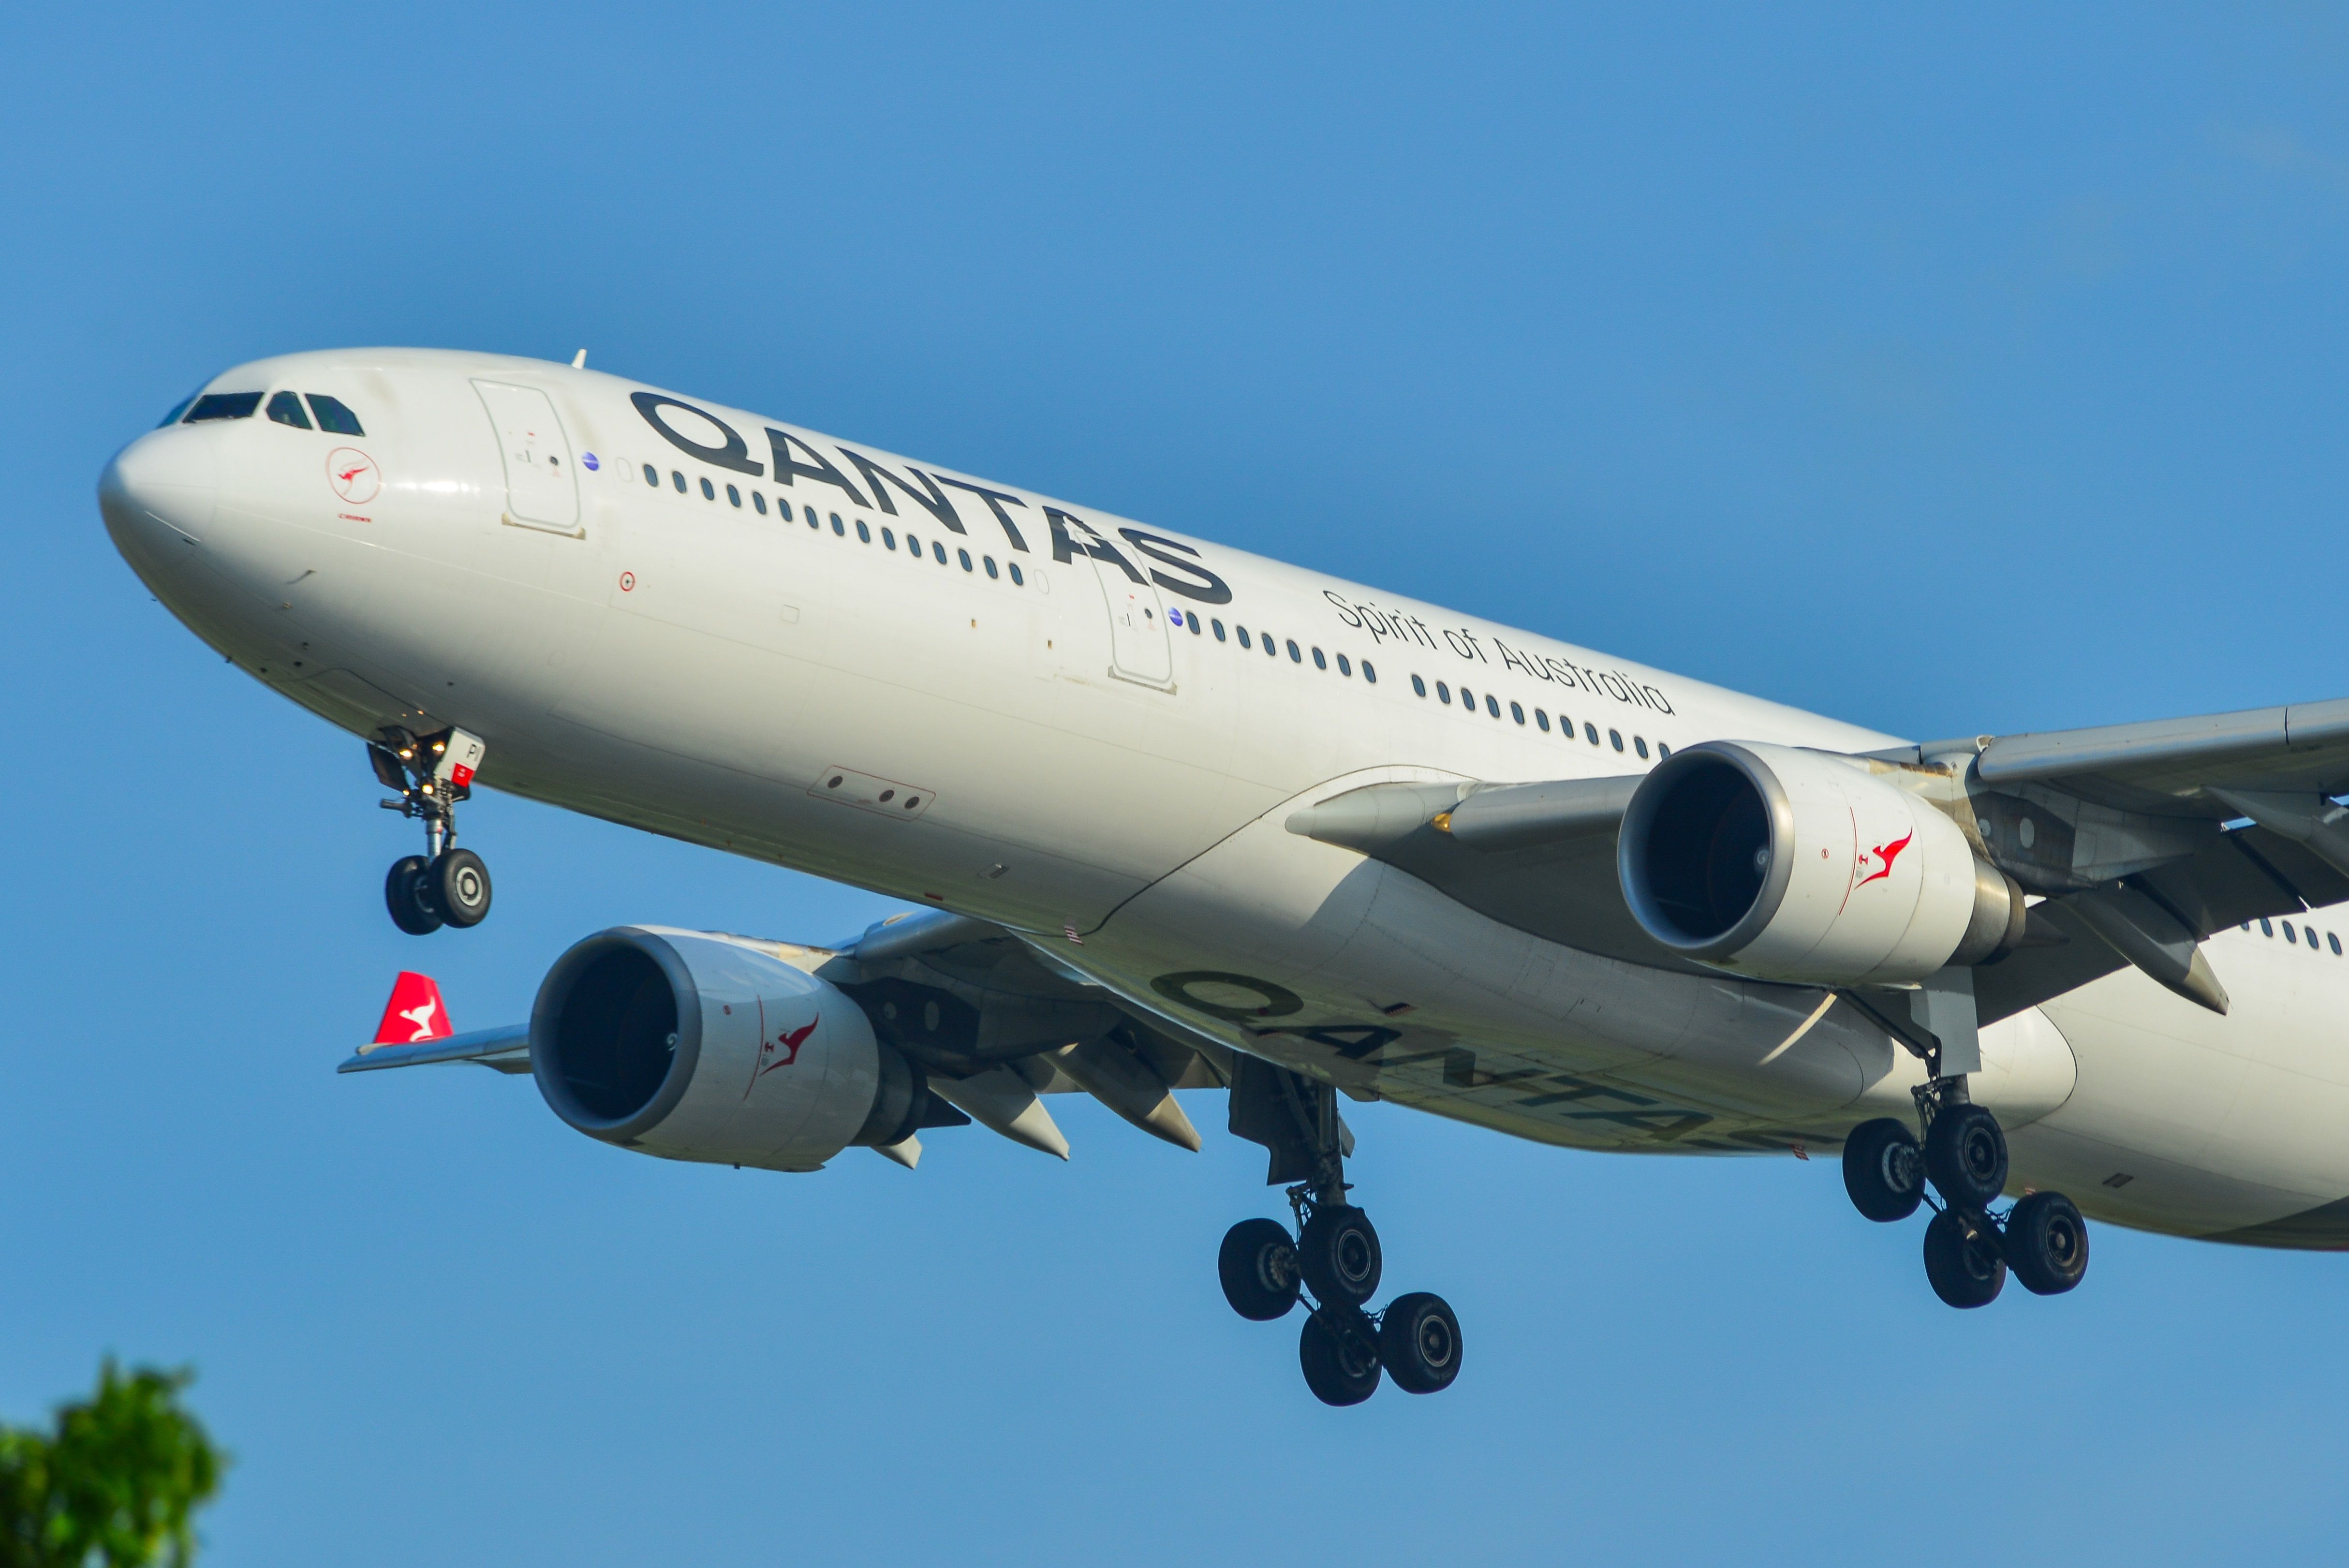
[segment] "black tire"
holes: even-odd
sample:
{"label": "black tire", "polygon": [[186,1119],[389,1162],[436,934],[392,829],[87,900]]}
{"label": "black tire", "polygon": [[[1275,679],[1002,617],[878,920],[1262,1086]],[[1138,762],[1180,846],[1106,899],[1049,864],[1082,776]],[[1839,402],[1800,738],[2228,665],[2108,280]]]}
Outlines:
{"label": "black tire", "polygon": [[1298,1303],[1300,1286],[1295,1243],[1286,1227],[1270,1219],[1246,1220],[1233,1226],[1223,1240],[1218,1261],[1219,1276],[1226,1300],[1237,1314],[1252,1321],[1269,1322],[1286,1315]]}
{"label": "black tire", "polygon": [[1412,1394],[1429,1394],[1447,1388],[1461,1370],[1462,1341],[1458,1320],[1444,1299],[1430,1293],[1413,1293],[1398,1297],[1388,1306],[1380,1325],[1380,1360],[1387,1375],[1397,1386]]}
{"label": "black tire", "polygon": [[2087,1229],[2076,1206],[2060,1192],[2038,1192],[2024,1197],[2008,1215],[2002,1251],[2017,1280],[2033,1293],[2044,1295],[2059,1294],[2075,1288],[2085,1275],[2089,1253]]}
{"label": "black tire", "polygon": [[1376,1391],[1381,1375],[1376,1333],[1360,1312],[1346,1313],[1344,1330],[1333,1329],[1326,1319],[1336,1314],[1326,1309],[1311,1314],[1304,1323],[1299,1345],[1300,1363],[1309,1389],[1325,1404],[1340,1407],[1364,1402]]}
{"label": "black tire", "polygon": [[1921,1147],[1906,1125],[1893,1118],[1878,1118],[1863,1124],[1848,1136],[1843,1150],[1843,1175],[1847,1192],[1857,1210],[1870,1221],[1891,1222],[1907,1219],[1921,1203],[1924,1180]]}
{"label": "black tire", "polygon": [[477,855],[468,849],[457,848],[444,851],[430,863],[428,877],[429,893],[449,926],[463,929],[479,924],[489,913],[492,898],[492,884],[486,866]]}
{"label": "black tire", "polygon": [[1961,1210],[1982,1210],[2002,1192],[2009,1168],[2007,1144],[1994,1116],[1986,1108],[1971,1103],[1944,1107],[1932,1118],[1924,1143],[1925,1173],[1948,1203]]}
{"label": "black tire", "polygon": [[1951,1307],[1965,1309],[1981,1307],[1993,1301],[2002,1290],[2008,1270],[1998,1233],[1984,1216],[1975,1215],[1971,1226],[1953,1210],[1937,1214],[1926,1231],[1923,1251],[1928,1281],[1940,1299]]}
{"label": "black tire", "polygon": [[1304,1282],[1322,1303],[1358,1308],[1376,1292],[1382,1270],[1382,1255],[1376,1233],[1361,1209],[1348,1206],[1331,1206],[1316,1210],[1304,1227],[1298,1244],[1299,1268]]}
{"label": "black tire", "polygon": [[429,900],[425,880],[429,863],[421,856],[409,856],[394,863],[386,876],[385,900],[394,925],[409,935],[428,935],[440,928],[444,919]]}

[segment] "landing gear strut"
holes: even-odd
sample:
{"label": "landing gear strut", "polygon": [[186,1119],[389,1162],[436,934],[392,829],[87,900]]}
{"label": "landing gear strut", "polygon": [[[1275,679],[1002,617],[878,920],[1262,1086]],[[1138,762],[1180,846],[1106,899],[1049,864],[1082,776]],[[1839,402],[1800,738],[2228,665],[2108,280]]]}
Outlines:
{"label": "landing gear strut", "polygon": [[426,855],[403,857],[389,868],[385,884],[386,904],[396,926],[411,935],[426,935],[445,924],[460,929],[479,924],[489,912],[492,889],[487,867],[478,854],[455,846],[455,806],[471,796],[470,784],[485,749],[482,741],[455,728],[422,738],[394,725],[368,742],[369,763],[379,783],[399,794],[378,804],[425,824]]}
{"label": "landing gear strut", "polygon": [[1342,1160],[1352,1141],[1339,1115],[1334,1088],[1252,1058],[1243,1058],[1232,1087],[1232,1127],[1236,1134],[1267,1145],[1272,1153],[1268,1184],[1287,1182],[1295,1231],[1266,1218],[1242,1220],[1226,1235],[1217,1270],[1228,1302],[1242,1317],[1267,1322],[1287,1315],[1309,1290],[1309,1313],[1300,1333],[1299,1361],[1309,1390],[1332,1407],[1359,1404],[1375,1393],[1382,1373],[1406,1392],[1424,1395],[1448,1387],[1460,1370],[1462,1338],[1457,1318],[1442,1298],[1428,1293],[1405,1293],[1375,1314],[1364,1309],[1382,1278],[1382,1248],[1366,1213],[1348,1201]]}

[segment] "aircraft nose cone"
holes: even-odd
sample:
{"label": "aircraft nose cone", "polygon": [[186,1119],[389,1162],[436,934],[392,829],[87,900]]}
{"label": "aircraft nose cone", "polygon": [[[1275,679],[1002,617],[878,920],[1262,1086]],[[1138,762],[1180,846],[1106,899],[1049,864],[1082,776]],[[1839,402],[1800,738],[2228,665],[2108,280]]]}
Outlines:
{"label": "aircraft nose cone", "polygon": [[212,519],[218,487],[218,459],[208,431],[173,425],[141,436],[119,452],[101,473],[98,489],[100,510],[119,550],[134,558],[163,545],[185,546],[201,544]]}

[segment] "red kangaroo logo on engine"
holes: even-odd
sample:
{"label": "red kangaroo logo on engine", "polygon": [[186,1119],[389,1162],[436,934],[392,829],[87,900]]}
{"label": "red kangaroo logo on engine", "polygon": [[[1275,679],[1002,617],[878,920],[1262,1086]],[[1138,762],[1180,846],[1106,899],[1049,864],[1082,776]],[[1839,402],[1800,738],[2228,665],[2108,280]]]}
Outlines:
{"label": "red kangaroo logo on engine", "polygon": [[778,1030],[771,1035],[766,1032],[762,1002],[759,1006],[761,1032],[760,1051],[750,1083],[746,1086],[744,1097],[746,1101],[760,1078],[778,1068],[795,1064],[800,1050],[820,1024],[820,1012],[806,1024],[795,1030]]}
{"label": "red kangaroo logo on engine", "polygon": [[1855,889],[1876,880],[1889,878],[1895,858],[1913,841],[1914,832],[1913,828],[1909,835],[1896,841],[1876,846],[1862,858],[1861,865],[1864,869],[1870,859],[1881,862],[1878,868],[1854,884]]}

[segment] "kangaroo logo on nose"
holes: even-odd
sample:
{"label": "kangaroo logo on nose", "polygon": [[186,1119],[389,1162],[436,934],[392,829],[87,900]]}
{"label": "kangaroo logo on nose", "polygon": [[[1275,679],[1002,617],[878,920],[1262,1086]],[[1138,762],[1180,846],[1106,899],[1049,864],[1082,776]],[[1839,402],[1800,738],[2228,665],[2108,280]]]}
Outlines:
{"label": "kangaroo logo on nose", "polygon": [[376,497],[381,487],[380,471],[369,456],[357,449],[345,446],[335,449],[326,459],[326,473],[330,485],[342,500],[352,504],[365,504]]}

